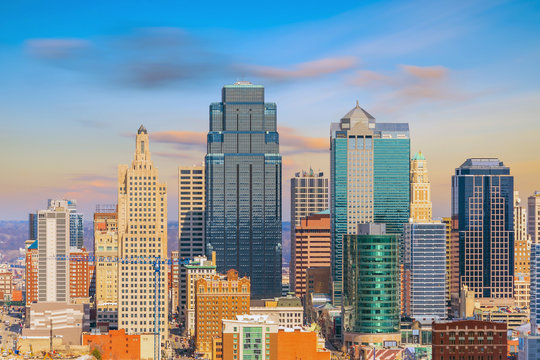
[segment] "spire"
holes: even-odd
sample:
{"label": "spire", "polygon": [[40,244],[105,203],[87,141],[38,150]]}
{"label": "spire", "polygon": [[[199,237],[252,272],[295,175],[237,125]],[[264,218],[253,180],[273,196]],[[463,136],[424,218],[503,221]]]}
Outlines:
{"label": "spire", "polygon": [[356,108],[360,108],[359,103],[358,99],[357,101],[356,99]]}
{"label": "spire", "polygon": [[141,125],[138,130],[138,134],[145,133],[143,134],[147,134],[147,131],[145,127],[141,124]]}

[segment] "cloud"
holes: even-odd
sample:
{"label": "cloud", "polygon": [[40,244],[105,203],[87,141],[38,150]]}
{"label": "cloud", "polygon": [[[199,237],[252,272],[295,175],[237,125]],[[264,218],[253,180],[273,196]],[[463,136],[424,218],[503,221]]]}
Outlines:
{"label": "cloud", "polygon": [[271,80],[281,81],[298,79],[313,78],[348,70],[356,66],[358,62],[356,57],[349,56],[343,57],[325,58],[307,62],[300,63],[293,66],[289,69],[273,67],[252,65],[245,65],[244,67],[247,72],[252,75],[258,77]]}
{"label": "cloud", "polygon": [[68,59],[80,56],[84,53],[85,50],[89,50],[91,44],[87,41],[82,39],[52,38],[45,38],[43,39],[31,39],[26,41],[26,48],[31,55],[37,58],[48,60],[57,60]]}
{"label": "cloud", "polygon": [[170,131],[166,131],[156,132],[150,133],[151,140],[160,143],[165,143],[181,145],[206,145],[206,133],[202,132],[188,131],[178,131],[172,130]]}
{"label": "cloud", "polygon": [[446,77],[449,73],[449,69],[442,66],[430,66],[424,67],[409,65],[401,65],[401,68],[407,73],[417,78],[424,79],[441,79]]}
{"label": "cloud", "polygon": [[280,145],[284,148],[281,152],[286,153],[317,152],[329,151],[329,138],[311,137],[300,135],[296,129],[291,128],[284,126],[280,126],[278,130],[280,137]]}

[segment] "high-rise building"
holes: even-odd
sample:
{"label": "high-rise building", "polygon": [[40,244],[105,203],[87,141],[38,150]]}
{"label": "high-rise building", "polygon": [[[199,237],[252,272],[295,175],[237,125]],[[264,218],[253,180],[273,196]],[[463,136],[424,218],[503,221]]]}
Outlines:
{"label": "high-rise building", "polygon": [[497,159],[493,158],[472,158],[467,160],[457,169],[452,179],[452,215],[457,221],[456,228],[459,232],[459,264],[460,290],[464,284],[480,298],[511,298],[513,294],[514,256],[514,228],[513,224],[514,186],[513,178],[510,174],[510,169]]}
{"label": "high-rise building", "polygon": [[528,232],[531,237],[532,243],[536,244],[540,243],[540,191],[535,191],[533,195],[528,198]]}
{"label": "high-rise building", "polygon": [[180,264],[179,273],[179,299],[180,317],[184,322],[185,329],[188,336],[192,336],[195,332],[195,308],[196,304],[195,297],[196,292],[195,287],[197,280],[201,278],[210,279],[216,274],[215,253],[212,254],[212,259],[208,259],[204,256],[197,256],[193,259],[189,259],[187,263]]}
{"label": "high-rise building", "polygon": [[29,216],[29,222],[28,220],[29,228],[29,235],[28,240],[37,240],[37,223],[38,225],[37,218],[37,213],[30,213]]}
{"label": "high-rise building", "polygon": [[[69,237],[70,241],[69,247],[83,248],[83,243],[84,235],[83,218],[83,214],[77,212],[77,204],[76,200],[72,199],[63,199],[67,203],[67,207],[69,211],[70,231]],[[49,199],[48,202],[48,207],[50,208],[52,204],[59,200]]]}
{"label": "high-rise building", "polygon": [[89,252],[84,247],[80,249],[72,247],[70,251],[69,264],[69,278],[70,300],[81,299],[89,299],[90,281],[90,261]]}
{"label": "high-rise building", "polygon": [[[39,265],[38,258],[38,251],[37,240],[27,240],[25,243],[25,280],[26,304],[27,306],[33,303],[38,301],[38,272],[39,274],[38,265]],[[36,218],[37,220],[37,213]]]}
{"label": "high-rise building", "polygon": [[368,344],[372,343],[381,344],[385,341],[395,341],[400,342],[401,336],[399,332],[400,316],[399,291],[398,242],[398,235],[385,233],[385,224],[370,224],[358,224],[358,235],[344,235],[343,240],[343,283],[344,287],[342,308],[343,318],[344,340],[347,349],[353,344]]}
{"label": "high-rise building", "polygon": [[217,274],[209,279],[201,278],[197,280],[195,284],[196,294],[196,308],[195,344],[197,351],[203,353],[209,357],[212,353],[212,343],[213,339],[219,337],[221,333],[221,322],[225,319],[235,319],[236,315],[249,314],[250,308],[250,280],[246,277],[239,278],[238,271],[232,269],[228,271],[226,276]]}
{"label": "high-rise building", "polygon": [[405,292],[405,315],[425,323],[425,320],[437,320],[446,318],[447,311],[446,292],[446,226],[442,223],[416,223],[412,222],[404,225],[404,264]]}
{"label": "high-rise building", "polygon": [[276,126],[276,103],[264,103],[264,87],[246,82],[238,82],[233,85],[224,85],[222,92],[222,102],[210,104],[210,126],[205,160],[206,174],[206,226],[205,230],[208,256],[213,250],[217,253],[216,260],[217,270],[221,273],[232,268],[238,270],[241,276],[249,276],[252,283],[251,295],[255,298],[275,297],[281,295],[282,235],[282,188],[281,179],[282,175],[281,156],[279,152],[279,137]]}
{"label": "high-rise building", "polygon": [[450,293],[451,271],[451,258],[450,254],[451,246],[451,232],[452,228],[451,223],[451,217],[443,217],[441,222],[445,225],[445,234],[446,238],[445,253],[445,262],[446,272],[445,276],[446,282],[446,299],[448,303],[450,300]]}
{"label": "high-rise building", "polygon": [[432,221],[432,211],[431,192],[426,159],[422,152],[417,152],[413,157],[411,161],[410,178],[410,189],[411,203],[410,216],[413,222],[424,223]]}
{"label": "high-rise building", "polygon": [[537,334],[536,330],[540,323],[540,244],[533,244],[531,248],[530,278],[530,314],[531,330],[533,330],[533,334]]}
{"label": "high-rise building", "polygon": [[514,274],[529,274],[530,270],[529,266],[530,262],[530,255],[531,241],[530,236],[527,231],[527,208],[521,205],[521,200],[518,191],[514,191],[514,222],[515,244],[514,249],[515,267]]}
{"label": "high-rise building", "polygon": [[403,225],[409,221],[410,207],[410,144],[408,123],[376,123],[375,118],[360,107],[357,102],[357,106],[350,111],[337,123],[332,123],[330,145],[331,154],[330,199],[332,254],[333,301],[335,305],[341,304],[342,280],[342,237],[347,234],[356,234],[358,223],[386,223],[388,234],[401,234]]}
{"label": "high-rise building", "polygon": [[97,323],[108,323],[109,328],[117,328],[118,314],[118,254],[119,250],[118,237],[118,214],[116,205],[98,205],[94,214],[94,245],[95,267],[95,299],[97,314]]}
{"label": "high-rise building", "polygon": [[182,166],[178,168],[178,218],[179,258],[192,258],[196,256],[204,255],[205,239],[204,231],[205,223],[204,219],[205,197],[205,166]]}
{"label": "high-rise building", "polygon": [[37,212],[38,220],[38,237],[37,241],[38,251],[38,302],[67,302],[69,299],[69,266],[68,262],[70,247],[70,212],[67,201],[63,200],[49,201],[49,208],[46,210],[40,210]]}
{"label": "high-rise building", "polygon": [[179,260],[179,251],[171,251],[171,260],[169,270],[169,280],[168,278],[169,286],[169,307],[170,311],[174,314],[178,312],[179,308],[179,284],[180,280],[179,275],[179,269],[180,265]]}
{"label": "high-rise building", "polygon": [[295,240],[291,247],[290,286],[290,291],[294,292],[296,296],[301,297],[305,295],[306,289],[306,270],[311,267],[329,267],[331,262],[330,258],[331,254],[330,235],[330,215],[328,210],[313,214],[301,219],[300,224],[295,229]]}
{"label": "high-rise building", "polygon": [[[147,130],[141,125],[136,136],[135,155],[131,165],[118,165],[118,232],[120,261],[118,272],[118,329],[125,329],[128,334],[150,333],[159,334],[164,341],[168,336],[167,261],[167,191],[166,184],[159,181],[158,170],[150,159],[149,138]],[[158,344],[157,351],[161,348]]]}

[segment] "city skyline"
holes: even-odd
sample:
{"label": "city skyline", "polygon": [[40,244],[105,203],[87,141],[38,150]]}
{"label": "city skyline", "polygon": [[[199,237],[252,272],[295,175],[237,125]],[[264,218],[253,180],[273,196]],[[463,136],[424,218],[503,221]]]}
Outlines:
{"label": "city skyline", "polygon": [[[169,189],[175,189],[177,166],[203,163],[208,104],[222,85],[244,79],[266,86],[267,96],[278,104],[283,158],[283,179],[289,179],[296,172],[311,167],[329,173],[329,144],[328,123],[337,121],[356,101],[381,122],[408,122],[411,130],[411,152],[421,151],[429,158],[435,218],[450,215],[450,179],[454,168],[466,157],[498,157],[513,169],[517,189],[525,198],[536,190],[534,181],[540,174],[537,139],[540,127],[534,116],[538,112],[537,51],[534,47],[539,5],[522,2],[490,2],[435,4],[416,1],[408,4],[367,2],[361,7],[347,3],[306,7],[302,12],[290,7],[277,18],[257,17],[251,22],[223,20],[228,16],[207,15],[208,27],[185,17],[172,3],[150,13],[141,3],[129,14],[123,14],[121,5],[107,8],[106,17],[59,1],[44,13],[52,12],[45,26],[38,10],[29,14],[22,7],[2,5],[7,16],[0,39],[0,61],[6,70],[0,105],[3,109],[2,151],[13,155],[2,159],[5,174],[1,179],[0,201],[5,205],[0,213],[1,220],[23,220],[49,198],[74,198],[88,221],[96,203],[115,203],[115,164],[127,158],[132,129],[144,123],[151,133],[156,162]],[[289,220],[289,185],[285,180],[283,190],[283,220]],[[229,8],[239,18],[252,18],[259,8]],[[176,189],[169,194],[169,220],[176,220]],[[195,65],[178,57],[178,50],[194,55]],[[240,45],[231,50],[229,37],[238,38]],[[198,4],[184,13],[203,13]],[[39,147],[39,153],[56,162],[44,161],[35,153]],[[363,24],[350,20],[360,16]],[[173,56],[166,62],[170,49]]]}

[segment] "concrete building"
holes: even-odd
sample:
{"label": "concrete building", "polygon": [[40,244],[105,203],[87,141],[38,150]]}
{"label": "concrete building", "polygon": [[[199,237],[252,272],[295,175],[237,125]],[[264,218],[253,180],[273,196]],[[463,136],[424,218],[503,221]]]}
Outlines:
{"label": "concrete building", "polygon": [[118,329],[118,255],[119,251],[118,234],[118,214],[116,205],[98,205],[94,214],[94,244],[95,266],[95,299],[98,325],[104,325],[111,329]]}
{"label": "concrete building", "polygon": [[198,256],[181,265],[179,271],[179,307],[181,310],[180,319],[183,320],[186,333],[190,336],[194,335],[195,331],[195,307],[196,303],[195,294],[196,294],[195,287],[197,280],[202,278],[209,279],[213,278],[216,274],[215,255],[214,253],[212,259],[208,259],[204,256]]}
{"label": "concrete building", "polygon": [[514,191],[514,231],[515,235],[514,256],[515,262],[514,275],[528,275],[530,271],[530,260],[531,238],[527,231],[527,222],[528,218],[527,213],[527,208],[521,204],[521,200],[517,191]]}
{"label": "concrete building", "polygon": [[83,246],[84,233],[83,218],[83,214],[77,212],[77,201],[73,199],[64,199],[62,200],[48,199],[48,209],[60,202],[67,204],[67,208],[69,212],[69,247],[82,248]]}
{"label": "concrete building", "polygon": [[329,211],[326,210],[321,212],[310,215],[300,220],[298,225],[295,229],[295,233],[294,242],[291,243],[290,284],[290,289],[296,296],[301,297],[305,295],[307,283],[306,280],[306,270],[311,267],[329,267],[331,263],[330,215]]}
{"label": "concrete building", "polygon": [[518,360],[536,360],[540,359],[540,335],[536,334],[526,334],[520,333],[519,337],[518,354]]}
{"label": "concrete building", "polygon": [[331,123],[330,151],[331,157],[330,192],[331,232],[332,246],[332,267],[333,301],[338,307],[341,303],[342,285],[342,239],[345,234],[357,234],[357,223],[386,223],[388,233],[401,235],[403,225],[409,221],[410,209],[410,144],[408,123],[376,123],[375,118],[360,107],[358,104],[342,118],[339,123]]}
{"label": "concrete building", "polygon": [[69,262],[70,240],[69,236],[70,232],[70,211],[68,208],[68,202],[64,200],[49,200],[49,209],[38,211],[38,237],[37,241],[38,251],[38,302],[69,302]]}
{"label": "concrete building", "polygon": [[22,333],[22,337],[50,337],[51,333],[51,325],[52,327],[52,337],[61,337],[64,345],[82,345],[82,333],[90,331],[90,317],[88,304],[69,304],[65,302],[38,302],[30,305],[30,328],[23,328]]}
{"label": "concrete building", "polygon": [[509,168],[496,158],[472,158],[466,160],[456,171],[452,179],[452,217],[457,220],[457,229],[459,233],[459,264],[460,286],[467,285],[470,290],[474,291],[477,297],[490,298],[511,298],[513,294],[514,260],[514,232],[513,228],[514,180]]}
{"label": "concrete building", "polygon": [[196,351],[210,357],[212,353],[212,347],[214,339],[219,338],[221,334],[221,324],[222,320],[233,319],[238,315],[249,314],[250,310],[250,281],[247,277],[239,278],[238,271],[232,269],[228,271],[226,276],[216,274],[210,279],[200,278],[195,282],[196,296],[195,319],[195,341]]}
{"label": "concrete building", "polygon": [[27,240],[25,243],[25,280],[26,304],[27,306],[32,303],[38,301],[38,253],[37,240]]}
{"label": "concrete building", "polygon": [[268,317],[268,319],[273,321],[282,327],[290,328],[301,327],[304,325],[304,308],[301,299],[290,295],[288,296],[271,299],[255,300],[251,300],[250,307],[250,315],[263,315]]}
{"label": "concrete building", "polygon": [[205,158],[206,178],[206,253],[216,252],[217,272],[223,272],[233,268],[239,271],[240,276],[248,276],[251,280],[251,294],[253,298],[267,298],[281,295],[282,248],[282,160],[279,151],[279,135],[277,131],[276,104],[265,102],[263,86],[241,81],[231,85],[225,85],[222,90],[222,102],[210,104],[210,126],[207,138],[207,154]]}
{"label": "concrete building", "polygon": [[[121,260],[118,271],[118,329],[125,329],[127,334],[159,333],[163,341],[168,338],[167,264],[165,260],[167,256],[167,184],[159,182],[159,174],[150,157],[148,131],[141,125],[137,132],[136,139],[135,155],[131,165],[118,165],[118,222],[119,256]],[[159,268],[159,272],[156,276],[155,268]]]}
{"label": "concrete building", "polygon": [[178,220],[179,258],[192,258],[206,254],[205,253],[205,168],[203,164],[202,166],[182,166],[178,168]]}
{"label": "concrete building", "polygon": [[442,223],[414,223],[404,224],[404,279],[405,289],[404,293],[405,315],[424,323],[426,318],[429,322],[446,318],[447,313],[446,290],[446,225]]}
{"label": "concrete building", "polygon": [[129,335],[123,330],[111,330],[106,334],[83,334],[83,345],[89,345],[91,350],[96,349],[100,352],[102,360],[114,360],[118,359],[127,360],[150,360],[154,359],[153,340],[153,336],[146,334],[137,334]]}
{"label": "concrete building", "polygon": [[5,271],[7,272],[0,272],[0,301],[12,301],[13,291],[13,274],[9,271]]}
{"label": "concrete building", "polygon": [[433,323],[432,328],[432,353],[433,359],[444,360],[469,359],[506,359],[507,355],[507,331],[506,324],[474,320],[465,320],[448,322]]}
{"label": "concrete building", "polygon": [[536,244],[540,243],[540,191],[535,191],[533,195],[528,198],[528,232],[531,237],[532,243]]}
{"label": "concrete building", "polygon": [[530,276],[530,319],[532,329],[537,329],[540,324],[540,244],[534,243],[531,248]]}
{"label": "concrete building", "polygon": [[180,266],[179,259],[179,251],[171,251],[171,260],[169,268],[168,280],[169,298],[169,308],[171,313],[174,314],[179,312],[179,286],[180,282],[179,271]]}
{"label": "concrete building", "polygon": [[432,221],[432,208],[430,182],[428,174],[427,162],[422,152],[418,152],[412,157],[410,168],[410,192],[411,200],[410,217],[413,222],[425,223]]}
{"label": "concrete building", "polygon": [[398,241],[396,234],[385,234],[385,224],[371,224],[358,224],[358,235],[347,235],[343,237],[343,282],[344,286],[342,312],[344,335],[344,344],[347,349],[354,344],[377,344],[381,345],[386,341],[400,341],[399,325],[400,321],[399,290]]}
{"label": "concrete building", "polygon": [[530,308],[530,274],[519,274],[514,277],[514,297],[515,305],[520,308],[526,309]]}
{"label": "concrete building", "polygon": [[523,309],[512,306],[481,306],[474,309],[473,313],[476,320],[488,321],[502,323],[506,324],[508,330],[513,330],[524,324],[528,323],[529,319],[529,313],[528,309]]}

